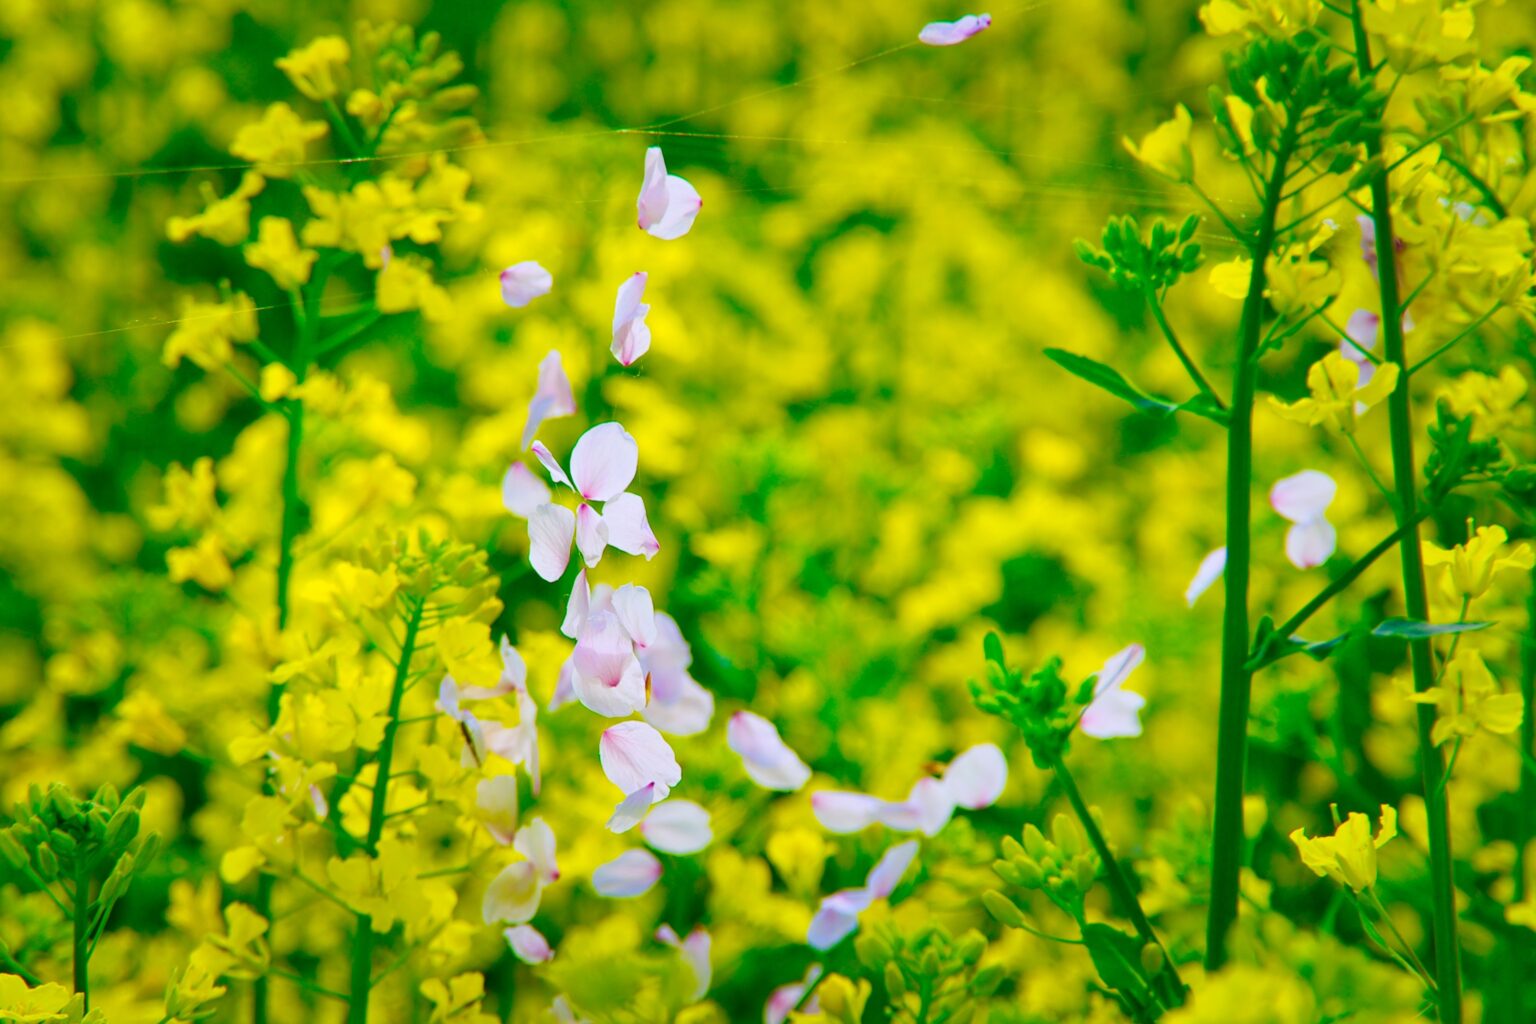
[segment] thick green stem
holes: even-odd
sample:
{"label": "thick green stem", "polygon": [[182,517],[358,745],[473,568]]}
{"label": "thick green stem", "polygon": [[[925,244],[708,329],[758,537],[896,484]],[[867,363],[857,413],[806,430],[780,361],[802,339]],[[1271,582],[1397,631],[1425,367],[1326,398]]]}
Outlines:
{"label": "thick green stem", "polygon": [[[1521,641],[1522,649],[1520,691],[1524,709],[1519,738],[1522,750],[1527,757],[1536,755],[1536,719],[1532,716],[1536,703],[1536,569],[1530,577],[1531,590],[1527,597],[1527,630]],[[1521,773],[1516,809],[1515,863],[1513,867],[1514,903],[1525,902],[1530,896],[1527,873],[1529,847],[1536,835],[1536,775],[1528,771]],[[1508,975],[1512,983],[1510,1012],[1517,1017],[1527,1008],[1522,1004],[1528,987],[1519,980],[1531,978],[1533,949],[1536,945],[1529,929],[1514,926],[1511,930],[1512,953]]]}
{"label": "thick green stem", "polygon": [[1266,284],[1266,262],[1276,239],[1276,219],[1295,139],[1293,128],[1287,126],[1279,142],[1267,185],[1259,232],[1252,253],[1252,271],[1241,318],[1227,437],[1226,524],[1227,559],[1224,574],[1224,601],[1210,903],[1208,912],[1206,966],[1213,971],[1225,962],[1227,936],[1238,914],[1239,882],[1244,839],[1242,818],[1252,674],[1249,663],[1250,626],[1248,600],[1251,548],[1252,423]]}
{"label": "thick green stem", "polygon": [[90,955],[90,873],[82,855],[77,861],[74,883],[73,916],[73,974],[74,990],[84,996],[85,1009],[89,1009],[90,1000],[88,971]]}
{"label": "thick green stem", "polygon": [[[1425,798],[1430,861],[1436,994],[1441,1024],[1459,1024],[1462,1018],[1461,989],[1452,854],[1450,842],[1447,792],[1439,785],[1445,771],[1443,755],[1431,736],[1437,714],[1433,704],[1416,704],[1420,770]],[[1429,622],[1429,603],[1417,519],[1418,500],[1410,385],[1406,380],[1388,396],[1387,402],[1397,521],[1403,534],[1399,542],[1406,614],[1411,618]],[[1399,290],[1397,258],[1388,173],[1376,173],[1370,186],[1378,274],[1384,359],[1407,367]],[[1408,644],[1414,689],[1421,694],[1434,686],[1435,672],[1431,642],[1426,638]],[[1369,40],[1357,1],[1352,5],[1352,21],[1358,70],[1363,80],[1373,77]],[[1382,156],[1381,136],[1373,135],[1366,140],[1367,156],[1374,161]]]}
{"label": "thick green stem", "polygon": [[[395,740],[399,725],[399,713],[426,601],[422,599],[411,610],[397,663],[388,710],[388,719],[378,752],[376,777],[371,799],[369,825],[363,848],[369,857],[376,857],[386,820],[388,788]],[[370,915],[358,915],[352,942],[348,1024],[366,1024],[369,998],[372,986],[372,963],[374,934]]]}
{"label": "thick green stem", "polygon": [[1161,942],[1140,904],[1137,894],[1089,809],[1065,763],[1058,756],[1053,765],[1054,774],[1104,867],[1106,881],[1115,900],[1128,916],[1139,936],[1162,953],[1164,968],[1158,973],[1168,1007],[1183,1005],[1186,990],[1174,963]]}

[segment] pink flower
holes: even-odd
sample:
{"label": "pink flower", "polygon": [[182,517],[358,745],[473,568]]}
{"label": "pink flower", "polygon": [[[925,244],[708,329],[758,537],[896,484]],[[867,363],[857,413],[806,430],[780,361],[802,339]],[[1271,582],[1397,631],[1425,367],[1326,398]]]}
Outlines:
{"label": "pink flower", "polygon": [[1145,649],[1141,644],[1131,644],[1109,658],[1099,672],[1096,680],[1093,698],[1079,720],[1083,733],[1098,739],[1139,736],[1142,730],[1138,713],[1145,704],[1145,697],[1122,688],[1131,673],[1144,661]]}
{"label": "pink flower", "polygon": [[511,308],[523,308],[535,299],[549,293],[552,288],[553,278],[549,271],[534,261],[524,261],[509,266],[500,273],[500,281],[503,300]]}
{"label": "pink flower", "polygon": [[524,450],[530,446],[543,422],[547,419],[571,415],[577,411],[571,384],[563,368],[561,357],[558,351],[552,350],[540,361],[536,391],[530,402],[521,441]]}
{"label": "pink flower", "polygon": [[809,780],[811,770],[782,739],[776,727],[769,721],[751,712],[739,711],[732,716],[727,727],[728,746],[740,756],[747,774],[756,784],[770,790],[797,791]]}
{"label": "pink flower", "polygon": [[[576,491],[581,499],[576,512],[549,502],[536,507],[529,519],[530,561],[540,577],[550,582],[560,579],[568,565],[573,537],[588,567],[596,566],[607,546],[651,559],[660,547],[648,523],[642,498],[624,491],[636,475],[639,449],[633,437],[618,423],[609,422],[592,427],[578,441],[571,455],[569,475],[542,442],[534,442],[531,448],[554,482]],[[605,503],[601,513],[592,503]],[[526,483],[518,485],[526,492]]]}
{"label": "pink flower", "polygon": [[654,237],[665,240],[674,240],[688,233],[702,205],[702,200],[696,189],[683,178],[668,174],[660,147],[651,147],[646,150],[644,179],[637,203],[639,227]]}
{"label": "pink flower", "polygon": [[651,343],[651,334],[645,319],[651,307],[642,301],[648,277],[645,272],[637,272],[625,281],[617,290],[612,328],[611,352],[622,366],[630,366],[648,351]]}
{"label": "pink flower", "polygon": [[1337,485],[1328,474],[1315,470],[1306,470],[1276,482],[1270,492],[1270,502],[1275,511],[1293,524],[1287,532],[1285,544],[1287,557],[1299,570],[1324,565],[1336,547],[1336,531],[1326,518],[1326,511],[1336,495]]}
{"label": "pink flower", "polygon": [[919,41],[930,46],[951,46],[964,42],[990,27],[992,20],[989,14],[964,16],[952,22],[933,22],[926,25],[919,33]]}

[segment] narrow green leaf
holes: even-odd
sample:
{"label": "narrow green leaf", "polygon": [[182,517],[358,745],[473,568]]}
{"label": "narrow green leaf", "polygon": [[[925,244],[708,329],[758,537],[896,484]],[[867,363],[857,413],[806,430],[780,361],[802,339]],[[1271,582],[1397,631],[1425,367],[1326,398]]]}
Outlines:
{"label": "narrow green leaf", "polygon": [[1389,618],[1377,625],[1371,632],[1372,636],[1408,640],[1424,639],[1442,635],[1462,633],[1482,630],[1495,624],[1488,621],[1435,624],[1407,618]]}
{"label": "narrow green leaf", "polygon": [[1047,348],[1044,355],[1068,372],[1143,410],[1170,413],[1177,410],[1178,406],[1143,392],[1127,381],[1120,372],[1109,366],[1087,357],[1054,348]]}
{"label": "narrow green leaf", "polygon": [[1090,923],[1082,928],[1082,938],[1092,959],[1095,968],[1105,986],[1126,995],[1138,1004],[1145,1004],[1148,988],[1140,969],[1142,941],[1137,937],[1106,924]]}

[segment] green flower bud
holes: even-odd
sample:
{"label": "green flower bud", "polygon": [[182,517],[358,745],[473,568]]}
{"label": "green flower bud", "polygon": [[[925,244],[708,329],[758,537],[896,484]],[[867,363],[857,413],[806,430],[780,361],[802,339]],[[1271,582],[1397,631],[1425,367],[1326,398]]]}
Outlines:
{"label": "green flower bud", "polygon": [[[1032,861],[1013,862],[1000,860],[995,862],[993,866],[995,873],[1004,881],[1011,885],[1023,888],[1030,888],[1035,887],[1027,883],[1027,876],[1022,866],[1025,863],[1033,865]],[[1034,871],[1038,875],[1038,866]]]}
{"label": "green flower bud", "polygon": [[1011,836],[1005,836],[1000,843],[1002,856],[1010,860],[1017,860],[1026,856],[1024,849],[1020,843]]}
{"label": "green flower bud", "polygon": [[68,821],[78,817],[81,813],[80,805],[66,787],[59,785],[49,787],[48,794],[48,800],[58,814],[61,821]]}
{"label": "green flower bud", "polygon": [[1140,960],[1144,974],[1149,977],[1154,976],[1162,971],[1165,959],[1162,949],[1157,944],[1150,943],[1142,947],[1140,954]]}
{"label": "green flower bud", "polygon": [[1023,846],[1030,856],[1038,860],[1044,857],[1049,851],[1049,846],[1043,834],[1033,823],[1025,825],[1023,832]]}
{"label": "green flower bud", "polygon": [[51,882],[57,879],[59,871],[59,863],[58,858],[51,847],[46,841],[35,846],[32,852],[32,865],[37,874],[46,882]]}
{"label": "green flower bud", "polygon": [[963,964],[970,965],[976,963],[985,952],[987,943],[985,937],[979,932],[973,929],[967,932],[956,945],[955,954]]}
{"label": "green flower bud", "polygon": [[1020,887],[1032,889],[1039,888],[1045,883],[1045,872],[1039,864],[1029,858],[1016,865],[1020,879]]}
{"label": "green flower bud", "polygon": [[1074,819],[1063,813],[1058,813],[1052,821],[1052,837],[1055,844],[1065,856],[1069,858],[1076,855],[1083,847],[1083,836]]}
{"label": "green flower bud", "polygon": [[978,997],[990,997],[1001,984],[1005,976],[1005,968],[998,964],[991,964],[977,971],[971,982],[971,989]]}
{"label": "green flower bud", "polygon": [[1085,892],[1092,888],[1097,875],[1097,864],[1093,859],[1084,855],[1079,855],[1073,862],[1073,877],[1078,887]]}
{"label": "green flower bud", "polygon": [[27,852],[11,829],[0,830],[0,856],[13,870],[20,871],[25,869],[29,862]]}
{"label": "green flower bud", "polygon": [[884,968],[884,980],[886,989],[889,996],[893,1001],[899,1001],[907,994],[907,990],[904,977],[897,963],[890,960]]}
{"label": "green flower bud", "polygon": [[881,965],[891,960],[895,953],[888,939],[877,931],[865,931],[856,938],[854,945],[856,955],[862,966],[871,971],[879,969]]}
{"label": "green flower bud", "polygon": [[1020,908],[1002,893],[995,890],[989,890],[982,895],[983,906],[995,920],[1008,927],[1023,928],[1026,924],[1026,919]]}

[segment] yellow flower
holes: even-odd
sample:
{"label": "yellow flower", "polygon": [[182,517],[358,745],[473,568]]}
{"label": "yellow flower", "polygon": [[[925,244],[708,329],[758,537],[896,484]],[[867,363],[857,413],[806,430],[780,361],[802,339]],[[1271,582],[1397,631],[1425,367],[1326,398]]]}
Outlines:
{"label": "yellow flower", "polygon": [[1308,372],[1308,382],[1312,396],[1287,404],[1271,396],[1270,401],[1275,410],[1286,419],[1311,425],[1325,424],[1345,434],[1353,433],[1357,415],[1386,398],[1396,387],[1400,368],[1394,363],[1382,363],[1365,384],[1359,383],[1365,368],[1335,351],[1313,365]]}
{"label": "yellow flower", "polygon": [[776,831],[768,839],[765,851],[768,860],[779,873],[790,892],[808,898],[817,892],[830,848],[820,833],[804,828],[797,828],[785,831]]}
{"label": "yellow flower", "polygon": [[1456,601],[1477,599],[1488,592],[1497,573],[1509,570],[1530,570],[1536,563],[1536,559],[1529,545],[1522,543],[1506,548],[1508,536],[1502,526],[1477,527],[1472,537],[1465,543],[1446,550],[1430,542],[1424,543],[1424,561],[1427,566],[1447,567],[1441,581],[1443,591]]}
{"label": "yellow flower", "polygon": [[1210,36],[1222,36],[1251,29],[1258,33],[1278,37],[1288,37],[1315,24],[1322,9],[1321,0],[1211,0],[1199,9],[1199,17]]}
{"label": "yellow flower", "polygon": [[275,62],[276,66],[285,73],[298,91],[307,98],[320,103],[338,96],[343,87],[339,80],[345,81],[351,54],[347,40],[338,36],[323,36],[313,40],[306,46],[292,51]]}
{"label": "yellow flower", "polygon": [[281,363],[270,363],[262,368],[258,385],[258,390],[262,398],[269,403],[276,402],[288,396],[297,384],[297,378],[289,368]]}
{"label": "yellow flower", "polygon": [[503,667],[502,661],[492,641],[489,628],[486,624],[460,616],[444,620],[437,632],[437,652],[449,674],[462,686],[492,688],[499,683]]}
{"label": "yellow flower", "polygon": [[167,237],[175,243],[185,242],[194,235],[201,235],[225,246],[234,246],[249,236],[250,198],[262,191],[266,180],[257,171],[247,171],[235,191],[223,199],[218,198],[211,185],[204,181],[201,186],[206,202],[204,212],[190,217],[171,217],[167,225]]}
{"label": "yellow flower", "polygon": [[447,293],[433,281],[428,262],[417,257],[408,255],[395,257],[378,275],[376,283],[376,306],[382,314],[396,313],[419,309],[428,320],[439,322],[446,321],[452,314],[452,305]]}
{"label": "yellow flower", "polygon": [[1320,877],[1328,877],[1359,892],[1371,887],[1377,878],[1377,851],[1397,834],[1397,811],[1389,805],[1382,805],[1379,830],[1373,840],[1368,817],[1353,811],[1332,836],[1308,838],[1301,828],[1294,830],[1289,837],[1297,847],[1303,862]]}
{"label": "yellow flower", "polygon": [[1496,734],[1507,735],[1519,729],[1523,716],[1523,701],[1518,693],[1502,693],[1482,658],[1476,651],[1463,648],[1445,667],[1445,684],[1408,696],[1411,702],[1437,705],[1438,714],[1432,733],[1432,741],[1438,745],[1453,737],[1470,737],[1480,729]]}
{"label": "yellow flower", "polygon": [[1220,294],[1228,298],[1241,300],[1247,296],[1252,270],[1252,259],[1237,258],[1214,266],[1209,273],[1209,283]]}
{"label": "yellow flower", "polygon": [[1192,119],[1186,107],[1181,104],[1176,108],[1174,118],[1161,124],[1151,132],[1144,136],[1139,145],[1132,142],[1128,136],[1123,139],[1124,146],[1133,157],[1154,172],[1175,182],[1186,183],[1192,181],[1194,171],[1193,156],[1190,146]]}
{"label": "yellow flower", "polygon": [[828,976],[817,989],[820,1013],[799,1013],[792,1015],[791,1020],[799,1024],[857,1024],[862,1018],[872,990],[871,983],[866,980],[853,981],[841,975],[834,974]]}
{"label": "yellow flower", "polygon": [[1530,418],[1530,406],[1522,402],[1528,390],[1528,382],[1514,366],[1505,365],[1496,377],[1475,371],[1464,373],[1448,384],[1442,393],[1456,415],[1473,417],[1475,438],[1485,438],[1498,435],[1507,427],[1526,424]]}
{"label": "yellow flower", "polygon": [[257,241],[246,245],[243,250],[246,262],[253,268],[266,271],[281,290],[291,291],[308,282],[312,267],[318,256],[317,252],[299,247],[291,222],[282,217],[265,217],[259,222]]}
{"label": "yellow flower", "polygon": [[169,578],[175,582],[193,581],[208,591],[220,591],[228,587],[233,580],[233,574],[222,545],[213,533],[203,535],[193,547],[174,548],[167,552],[166,559]]}
{"label": "yellow flower", "polygon": [[21,977],[13,974],[0,974],[0,1013],[4,1020],[24,1024],[52,1024],[69,1020],[69,1005],[74,997],[70,990],[60,984],[46,983],[30,989]]}
{"label": "yellow flower", "polygon": [[212,458],[204,457],[195,461],[190,470],[178,464],[169,465],[163,478],[164,496],[161,504],[151,507],[147,513],[150,524],[157,530],[166,531],[177,529],[197,530],[204,528],[212,522],[219,510],[216,498],[217,485]]}
{"label": "yellow flower", "polygon": [[230,148],[231,155],[258,165],[261,171],[271,177],[280,178],[289,176],[294,165],[305,161],[307,144],[326,136],[327,128],[324,122],[303,120],[287,103],[278,102],[269,106],[260,121],[241,127]]}
{"label": "yellow flower", "polygon": [[220,369],[233,358],[232,342],[249,341],[257,335],[257,321],[254,304],[242,293],[236,293],[225,303],[202,303],[190,298],[184,298],[182,314],[175,331],[167,338],[162,355],[165,365],[176,368],[185,357],[207,371]]}

